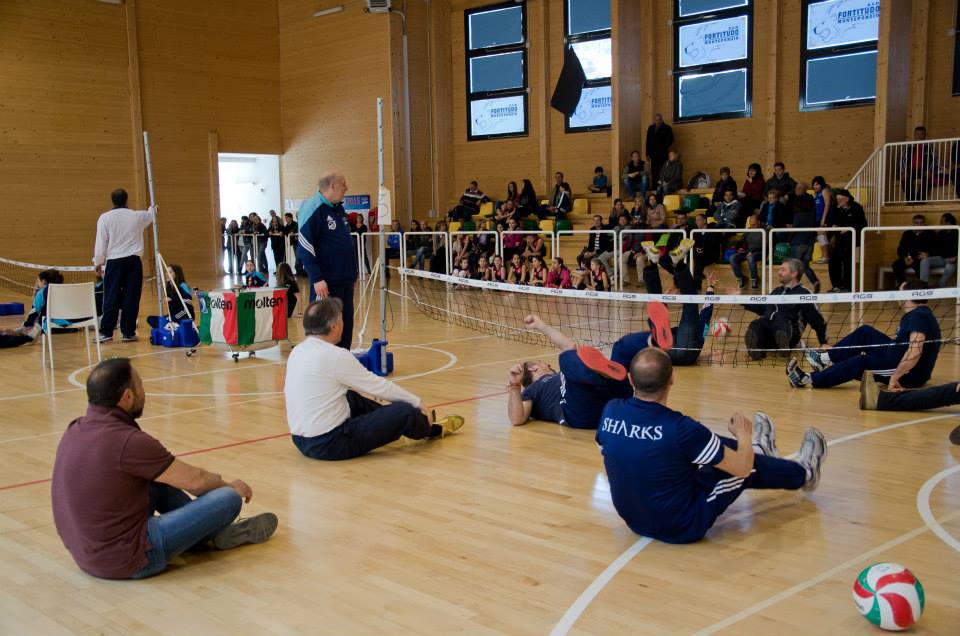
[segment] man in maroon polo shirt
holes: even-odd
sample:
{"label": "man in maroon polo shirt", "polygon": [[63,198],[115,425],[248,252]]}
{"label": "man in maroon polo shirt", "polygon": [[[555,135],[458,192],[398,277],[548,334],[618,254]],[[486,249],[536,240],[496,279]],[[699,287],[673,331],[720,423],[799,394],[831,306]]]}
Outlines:
{"label": "man in maroon polo shirt", "polygon": [[271,512],[235,522],[244,501],[250,502],[253,490],[240,479],[227,483],[218,475],[177,459],[157,440],[140,429],[136,421],[143,411],[145,395],[141,378],[127,358],[105,360],[93,369],[86,384],[89,405],[86,415],[71,422],[58,445],[52,481],[53,518],[60,537],[80,568],[93,576],[111,579],[140,579],[160,573],[175,556],[190,549],[210,546],[219,550],[266,541],[276,529],[278,520]]}

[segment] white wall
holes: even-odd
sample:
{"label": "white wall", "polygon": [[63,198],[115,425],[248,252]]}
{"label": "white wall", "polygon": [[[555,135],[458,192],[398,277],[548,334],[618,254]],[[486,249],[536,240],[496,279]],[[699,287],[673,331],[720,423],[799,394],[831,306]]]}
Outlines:
{"label": "white wall", "polygon": [[269,220],[268,210],[274,209],[282,215],[280,189],[279,156],[230,153],[220,153],[219,158],[220,204],[221,215],[230,220],[239,220],[241,216],[257,211],[266,224]]}

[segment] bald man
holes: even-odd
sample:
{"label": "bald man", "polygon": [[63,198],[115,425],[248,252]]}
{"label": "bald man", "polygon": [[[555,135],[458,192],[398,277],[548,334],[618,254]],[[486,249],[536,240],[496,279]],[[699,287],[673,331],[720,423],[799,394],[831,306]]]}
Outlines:
{"label": "bald man", "polygon": [[338,346],[349,350],[352,342],[354,309],[353,300],[354,287],[358,274],[356,247],[351,236],[349,221],[342,204],[348,188],[344,175],[336,170],[321,175],[318,184],[318,192],[303,202],[298,213],[299,234],[297,256],[308,274],[311,286],[310,300],[324,299],[330,296],[340,299],[343,305],[343,334]]}

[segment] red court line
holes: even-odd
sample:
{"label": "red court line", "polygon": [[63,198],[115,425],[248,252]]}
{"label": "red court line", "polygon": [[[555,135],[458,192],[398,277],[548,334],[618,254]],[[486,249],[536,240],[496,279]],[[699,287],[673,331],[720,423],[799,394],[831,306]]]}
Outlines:
{"label": "red court line", "polygon": [[[228,448],[251,444],[290,436],[288,432],[225,444],[213,447],[189,451],[177,454],[176,457],[181,457],[211,452]],[[500,392],[451,401],[428,406],[427,409],[479,400],[502,395],[507,391],[500,391]],[[0,491],[10,490],[28,486],[52,482],[51,478],[42,479],[0,486]]]}

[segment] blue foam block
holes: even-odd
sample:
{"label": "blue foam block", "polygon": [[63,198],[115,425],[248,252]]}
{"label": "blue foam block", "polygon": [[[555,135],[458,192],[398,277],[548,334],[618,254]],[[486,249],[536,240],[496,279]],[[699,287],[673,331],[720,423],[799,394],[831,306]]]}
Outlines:
{"label": "blue foam block", "polygon": [[22,303],[12,302],[0,303],[0,316],[11,315],[24,315],[24,306]]}

